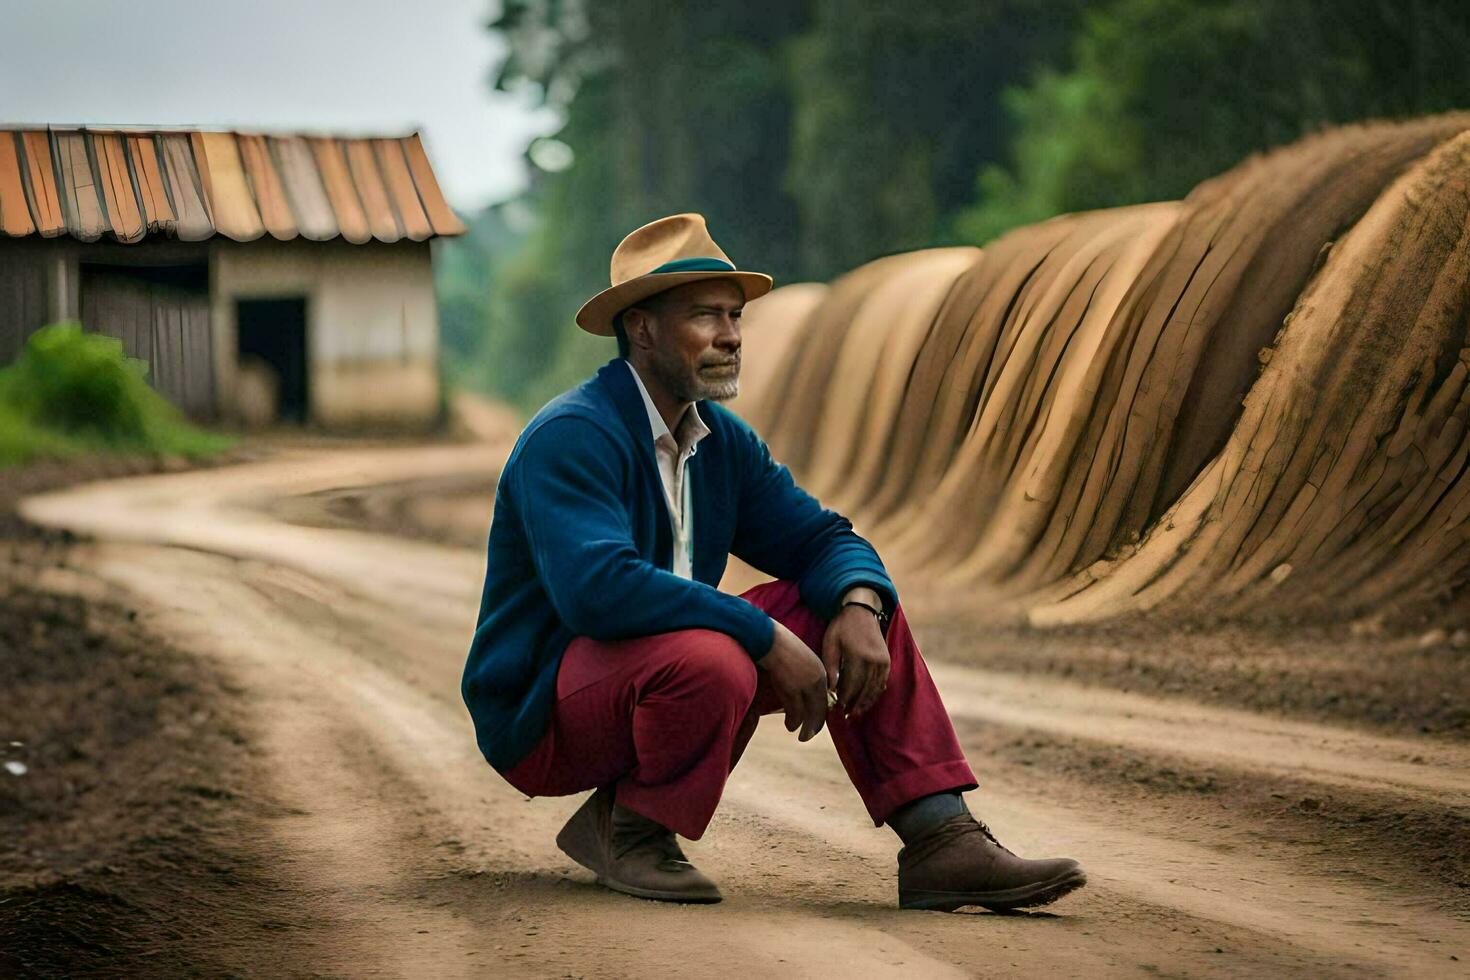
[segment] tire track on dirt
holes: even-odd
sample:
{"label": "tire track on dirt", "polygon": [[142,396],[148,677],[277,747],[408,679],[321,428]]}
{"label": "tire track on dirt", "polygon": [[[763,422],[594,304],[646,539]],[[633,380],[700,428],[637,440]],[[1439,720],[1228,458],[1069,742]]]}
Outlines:
{"label": "tire track on dirt", "polygon": [[[1264,936],[1142,904],[1126,893],[1098,894],[1076,914],[1002,917],[902,913],[894,909],[893,839],[867,824],[829,745],[817,744],[790,760],[798,745],[769,724],[763,726],[707,840],[692,847],[732,893],[714,916],[629,901],[594,888],[554,847],[551,836],[577,801],[525,801],[486,770],[474,747],[467,719],[446,699],[365,662],[350,649],[326,643],[304,617],[312,606],[338,609],[331,587],[320,582],[293,604],[276,601],[281,585],[264,588],[250,579],[271,575],[269,566],[228,561],[191,551],[102,544],[83,557],[88,570],[133,591],[149,611],[144,624],[205,655],[217,657],[261,698],[266,744],[280,778],[274,792],[301,812],[280,839],[295,866],[309,868],[308,887],[328,897],[338,918],[365,920],[345,944],[382,973],[463,975],[465,960],[509,974],[545,975],[515,956],[523,945],[575,972],[596,960],[605,974],[633,976],[668,970],[666,916],[678,916],[680,934],[714,976],[736,962],[788,975],[829,976],[838,969],[866,976],[964,976],[981,964],[987,974],[1043,969],[1069,976],[1112,974],[1158,959],[1211,961],[1220,942],[1232,949],[1234,969],[1266,976],[1294,967],[1331,965]],[[474,890],[479,875],[511,880],[513,888]],[[503,926],[515,916],[516,927],[482,934],[469,925],[476,920]],[[1129,922],[1127,940],[1108,934],[1107,917]],[[1008,964],[993,961],[996,944],[1018,958]],[[445,890],[458,899],[447,906],[427,899]],[[1065,940],[1044,942],[1039,929],[1064,932]],[[542,923],[531,935],[523,933],[527,920]],[[452,842],[448,855],[434,843]]]}
{"label": "tire track on dirt", "polygon": [[1250,712],[1151,697],[1050,679],[1044,680],[969,667],[936,664],[931,671],[944,691],[946,706],[956,715],[1061,735],[1094,739],[1145,751],[1163,749],[1207,763],[1246,769],[1264,775],[1278,774],[1350,789],[1392,793],[1443,806],[1465,806],[1470,799],[1470,746],[1372,735],[1336,726],[1266,717]]}

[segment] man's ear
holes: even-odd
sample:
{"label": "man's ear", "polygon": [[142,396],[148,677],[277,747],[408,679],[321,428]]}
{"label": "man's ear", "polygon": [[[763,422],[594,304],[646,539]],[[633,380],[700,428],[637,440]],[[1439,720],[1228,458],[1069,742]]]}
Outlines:
{"label": "man's ear", "polygon": [[652,318],[649,312],[636,306],[625,311],[623,318],[623,326],[630,345],[642,349],[647,349],[653,346],[650,330],[652,325]]}

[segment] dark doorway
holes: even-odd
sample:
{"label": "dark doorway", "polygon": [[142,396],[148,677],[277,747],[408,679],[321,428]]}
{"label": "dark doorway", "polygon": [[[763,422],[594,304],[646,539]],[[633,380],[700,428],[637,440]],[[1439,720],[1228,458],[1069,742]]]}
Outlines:
{"label": "dark doorway", "polygon": [[301,298],[242,300],[237,302],[238,353],[242,358],[249,355],[262,359],[276,372],[279,382],[279,402],[276,416],[282,421],[305,423],[308,415],[306,323],[306,300]]}

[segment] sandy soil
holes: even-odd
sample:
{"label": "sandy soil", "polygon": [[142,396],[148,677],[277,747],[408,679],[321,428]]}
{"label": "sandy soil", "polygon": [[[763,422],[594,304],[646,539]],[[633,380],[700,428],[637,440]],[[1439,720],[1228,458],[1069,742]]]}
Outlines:
{"label": "sandy soil", "polygon": [[[1089,869],[1090,887],[1039,915],[906,913],[895,910],[895,840],[866,820],[825,736],[805,746],[768,721],[743,759],[709,834],[688,851],[721,882],[727,901],[711,908],[672,907],[605,893],[555,849],[552,836],[579,800],[524,800],[482,763],[457,691],[483,577],[482,536],[462,538],[473,496],[494,480],[504,445],[282,449],[269,459],[227,468],[98,483],[23,501],[26,519],[85,538],[63,546],[16,542],[7,573],[39,591],[137,611],[131,625],[188,653],[238,699],[240,736],[256,766],[230,776],[230,793],[264,803],[230,811],[251,830],[228,838],[231,859],[268,871],[271,916],[291,938],[265,954],[246,943],[219,953],[235,972],[275,972],[285,949],[301,952],[290,972],[351,975],[546,976],[767,973],[783,976],[1165,975],[1460,976],[1469,960],[1470,749],[1450,713],[1432,736],[1400,724],[1144,684],[1118,685],[1106,671],[1033,670],[982,652],[1006,642],[917,614],[918,632],[982,783],[970,804],[1020,854],[1072,854]],[[420,522],[413,537],[384,534],[395,521]],[[381,498],[370,507],[342,501],[356,494]],[[189,912],[209,920],[220,909],[207,905]],[[216,847],[220,830],[200,831]]]}

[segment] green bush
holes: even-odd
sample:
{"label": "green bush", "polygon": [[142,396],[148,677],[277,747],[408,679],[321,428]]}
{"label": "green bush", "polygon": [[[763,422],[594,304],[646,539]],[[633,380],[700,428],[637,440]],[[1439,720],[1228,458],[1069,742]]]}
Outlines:
{"label": "green bush", "polygon": [[31,335],[15,363],[0,370],[0,465],[11,465],[42,456],[67,456],[90,452],[152,453],[202,457],[228,448],[233,440],[190,426],[178,409],[146,384],[147,362],[126,356],[118,339],[83,332],[79,324],[68,322],[49,325]]}

